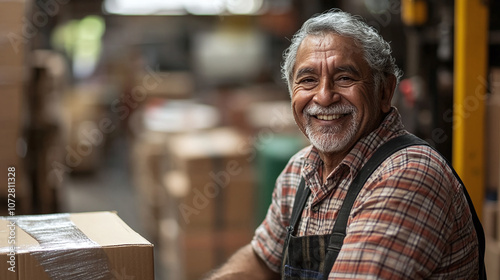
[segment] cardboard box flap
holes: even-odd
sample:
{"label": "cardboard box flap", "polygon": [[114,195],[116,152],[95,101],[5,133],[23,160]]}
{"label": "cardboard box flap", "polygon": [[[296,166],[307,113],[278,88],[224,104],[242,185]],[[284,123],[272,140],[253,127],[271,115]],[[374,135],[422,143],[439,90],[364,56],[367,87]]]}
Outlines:
{"label": "cardboard box flap", "polygon": [[[152,246],[152,244],[143,237],[134,231],[113,212],[93,212],[89,213],[74,213],[69,215],[69,218],[76,226],[80,230],[91,240],[97,243],[100,247],[113,246],[141,245]],[[31,251],[36,250],[39,246],[38,241],[32,236],[16,226],[16,243],[18,252],[30,250]],[[8,236],[10,220],[0,219],[0,234]],[[8,239],[5,238],[0,241],[0,253],[8,249]],[[17,216],[22,219],[23,216]]]}
{"label": "cardboard box flap", "polygon": [[97,243],[102,247],[108,246],[127,245],[144,245],[151,246],[151,243],[133,230],[122,220],[118,218],[117,214],[113,212],[93,212],[91,213],[81,213],[71,214],[70,218],[81,231],[86,234],[87,237]]}

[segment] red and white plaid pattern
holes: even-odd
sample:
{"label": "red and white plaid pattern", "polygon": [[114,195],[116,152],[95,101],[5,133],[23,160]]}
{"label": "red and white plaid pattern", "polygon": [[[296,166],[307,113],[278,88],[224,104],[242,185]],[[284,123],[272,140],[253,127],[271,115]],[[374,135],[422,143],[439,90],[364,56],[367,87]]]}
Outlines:
{"label": "red and white plaid pattern", "polygon": [[[397,152],[384,162],[371,176],[359,194],[351,212],[344,244],[328,279],[478,279],[478,244],[469,208],[459,182],[440,155],[427,146],[413,146]],[[284,242],[298,185],[302,174],[307,185],[311,190],[311,195],[302,214],[298,229],[298,236],[327,234],[331,232],[348,187],[363,165],[378,147],[392,138],[407,133],[403,128],[398,111],[394,107],[379,128],[358,142],[337,168],[328,176],[326,184],[322,184],[322,162],[316,150],[311,147],[304,148],[293,157],[277,180],[271,205],[265,219],[256,231],[252,244],[255,251],[274,271],[279,272]]]}

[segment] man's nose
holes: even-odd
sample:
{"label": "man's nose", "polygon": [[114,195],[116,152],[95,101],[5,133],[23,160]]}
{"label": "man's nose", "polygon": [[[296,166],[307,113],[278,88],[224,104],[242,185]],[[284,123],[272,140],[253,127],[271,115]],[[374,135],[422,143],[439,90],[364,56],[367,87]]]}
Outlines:
{"label": "man's nose", "polygon": [[321,82],[319,87],[313,98],[313,101],[319,105],[325,107],[337,102],[340,101],[340,95],[335,89],[335,87],[334,82],[328,79],[323,79]]}

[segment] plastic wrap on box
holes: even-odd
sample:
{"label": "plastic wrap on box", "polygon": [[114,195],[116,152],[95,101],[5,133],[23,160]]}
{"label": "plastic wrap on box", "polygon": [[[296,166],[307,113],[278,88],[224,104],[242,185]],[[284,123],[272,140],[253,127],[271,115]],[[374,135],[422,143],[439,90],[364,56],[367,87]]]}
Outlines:
{"label": "plastic wrap on box", "polygon": [[[69,219],[69,214],[54,214],[50,215],[24,216],[16,219],[17,225],[36,240],[38,241],[40,248],[32,252],[38,262],[51,279],[58,280],[97,279],[110,279],[110,271],[107,258],[101,247],[95,242],[91,240],[77,228],[75,224]],[[87,250],[73,250],[78,248]]]}
{"label": "plastic wrap on box", "polygon": [[0,279],[8,279],[25,280],[30,279],[45,280],[49,279],[58,280],[140,279],[154,280],[153,245],[129,228],[114,212],[95,212],[93,213],[63,214],[37,215],[10,217],[0,217]]}

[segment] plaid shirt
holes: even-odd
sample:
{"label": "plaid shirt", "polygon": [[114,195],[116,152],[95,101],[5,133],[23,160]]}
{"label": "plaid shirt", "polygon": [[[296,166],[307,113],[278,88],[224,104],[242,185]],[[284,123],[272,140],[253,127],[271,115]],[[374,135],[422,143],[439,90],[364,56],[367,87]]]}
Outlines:
{"label": "plaid shirt", "polygon": [[[387,159],[370,177],[359,194],[350,214],[344,244],[328,279],[476,279],[478,274],[478,244],[469,208],[460,184],[441,156],[427,146],[414,146],[398,151]],[[399,114],[394,107],[391,112],[377,129],[359,141],[323,184],[321,173],[323,164],[316,150],[310,146],[294,155],[277,180],[271,204],[265,219],[256,231],[252,243],[254,250],[273,271],[279,272],[281,263],[283,246],[300,177],[304,177],[307,186],[312,190],[299,222],[297,236],[330,234],[349,185],[363,165],[379,146],[394,137],[408,133],[403,128]]]}

